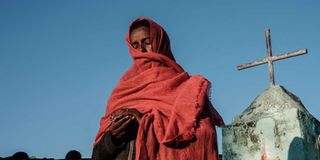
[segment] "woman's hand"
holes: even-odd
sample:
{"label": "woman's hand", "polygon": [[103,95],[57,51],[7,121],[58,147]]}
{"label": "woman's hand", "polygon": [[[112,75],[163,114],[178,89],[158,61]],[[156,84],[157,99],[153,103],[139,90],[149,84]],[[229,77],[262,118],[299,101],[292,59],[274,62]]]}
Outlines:
{"label": "woman's hand", "polygon": [[126,136],[129,131],[129,124],[134,121],[135,118],[132,116],[126,115],[120,114],[122,115],[117,115],[111,123],[111,125],[109,131],[114,139],[118,142],[120,141],[124,141],[124,140]]}
{"label": "woman's hand", "polygon": [[137,121],[139,122],[142,116],[142,114],[137,110],[133,108],[134,109],[125,109],[126,112],[130,115],[134,116]]}
{"label": "woman's hand", "polygon": [[130,126],[131,123],[135,121],[139,122],[142,116],[140,112],[135,109],[122,109],[113,113],[110,118],[111,122],[111,125],[109,131],[116,142],[120,142],[124,141],[124,140],[128,134]]}

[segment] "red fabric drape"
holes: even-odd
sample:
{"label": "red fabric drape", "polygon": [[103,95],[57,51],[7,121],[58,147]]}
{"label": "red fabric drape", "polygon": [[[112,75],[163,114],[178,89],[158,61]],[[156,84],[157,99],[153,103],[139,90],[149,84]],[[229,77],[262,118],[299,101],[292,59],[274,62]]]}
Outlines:
{"label": "red fabric drape", "polygon": [[150,25],[150,38],[152,46],[152,52],[143,53],[138,51],[131,47],[129,37],[130,27],[126,39],[130,54],[133,58],[134,62],[130,69],[123,75],[110,97],[108,102],[105,116],[101,118],[99,131],[96,137],[95,144],[99,141],[104,133],[108,131],[110,124],[109,116],[116,110],[127,108],[134,108],[143,114],[139,123],[139,127],[136,142],[136,160],[152,159],[167,160],[179,160],[194,159],[203,160],[207,159],[214,160],[218,160],[218,156],[216,134],[214,125],[223,125],[223,121],[219,114],[215,111],[207,97],[207,92],[210,87],[210,82],[200,75],[189,76],[175,61],[171,52],[169,39],[162,27],[153,21],[147,18],[137,18],[132,24],[142,21],[147,21]]}

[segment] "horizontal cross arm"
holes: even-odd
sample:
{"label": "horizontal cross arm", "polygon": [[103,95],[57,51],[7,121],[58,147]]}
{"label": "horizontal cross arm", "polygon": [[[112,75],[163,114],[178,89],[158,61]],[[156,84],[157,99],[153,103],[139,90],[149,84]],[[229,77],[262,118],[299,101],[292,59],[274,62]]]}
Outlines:
{"label": "horizontal cross arm", "polygon": [[243,65],[237,66],[237,70],[241,70],[256,66],[264,64],[268,62],[268,60],[266,57],[265,59],[254,61]]}
{"label": "horizontal cross arm", "polygon": [[[307,49],[302,49],[304,50],[300,50],[292,52],[291,52],[284,54],[282,54],[275,56],[272,57],[272,61],[276,61],[287,58],[292,57],[293,57],[305,54],[307,53]],[[268,63],[268,58],[267,58],[260,60],[251,62],[243,65],[237,66],[237,70],[241,70],[255,66],[261,65],[267,63]]]}
{"label": "horizontal cross arm", "polygon": [[284,54],[282,54],[272,57],[272,61],[276,61],[287,58],[292,57],[298,56],[300,55],[307,54],[307,49],[302,49],[304,50],[300,50],[292,52],[291,52]]}

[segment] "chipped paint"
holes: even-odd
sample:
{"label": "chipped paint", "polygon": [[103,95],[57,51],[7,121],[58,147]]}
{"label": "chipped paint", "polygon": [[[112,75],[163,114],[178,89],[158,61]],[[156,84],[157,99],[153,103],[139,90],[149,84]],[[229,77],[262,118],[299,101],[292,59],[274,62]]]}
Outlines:
{"label": "chipped paint", "polygon": [[272,86],[258,96],[248,108],[240,115],[235,117],[231,125],[228,125],[222,129],[223,143],[223,154],[224,160],[290,160],[320,160],[320,122],[311,115],[303,105],[299,98],[286,90],[283,86]]}

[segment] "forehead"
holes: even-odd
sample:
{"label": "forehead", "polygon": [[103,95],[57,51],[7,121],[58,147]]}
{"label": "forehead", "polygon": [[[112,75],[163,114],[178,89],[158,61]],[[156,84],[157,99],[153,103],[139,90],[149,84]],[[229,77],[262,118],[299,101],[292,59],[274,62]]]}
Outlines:
{"label": "forehead", "polygon": [[142,38],[149,37],[150,35],[150,31],[149,27],[143,26],[139,26],[141,27],[138,27],[132,30],[130,34],[130,38],[131,42],[132,40],[136,40]]}

